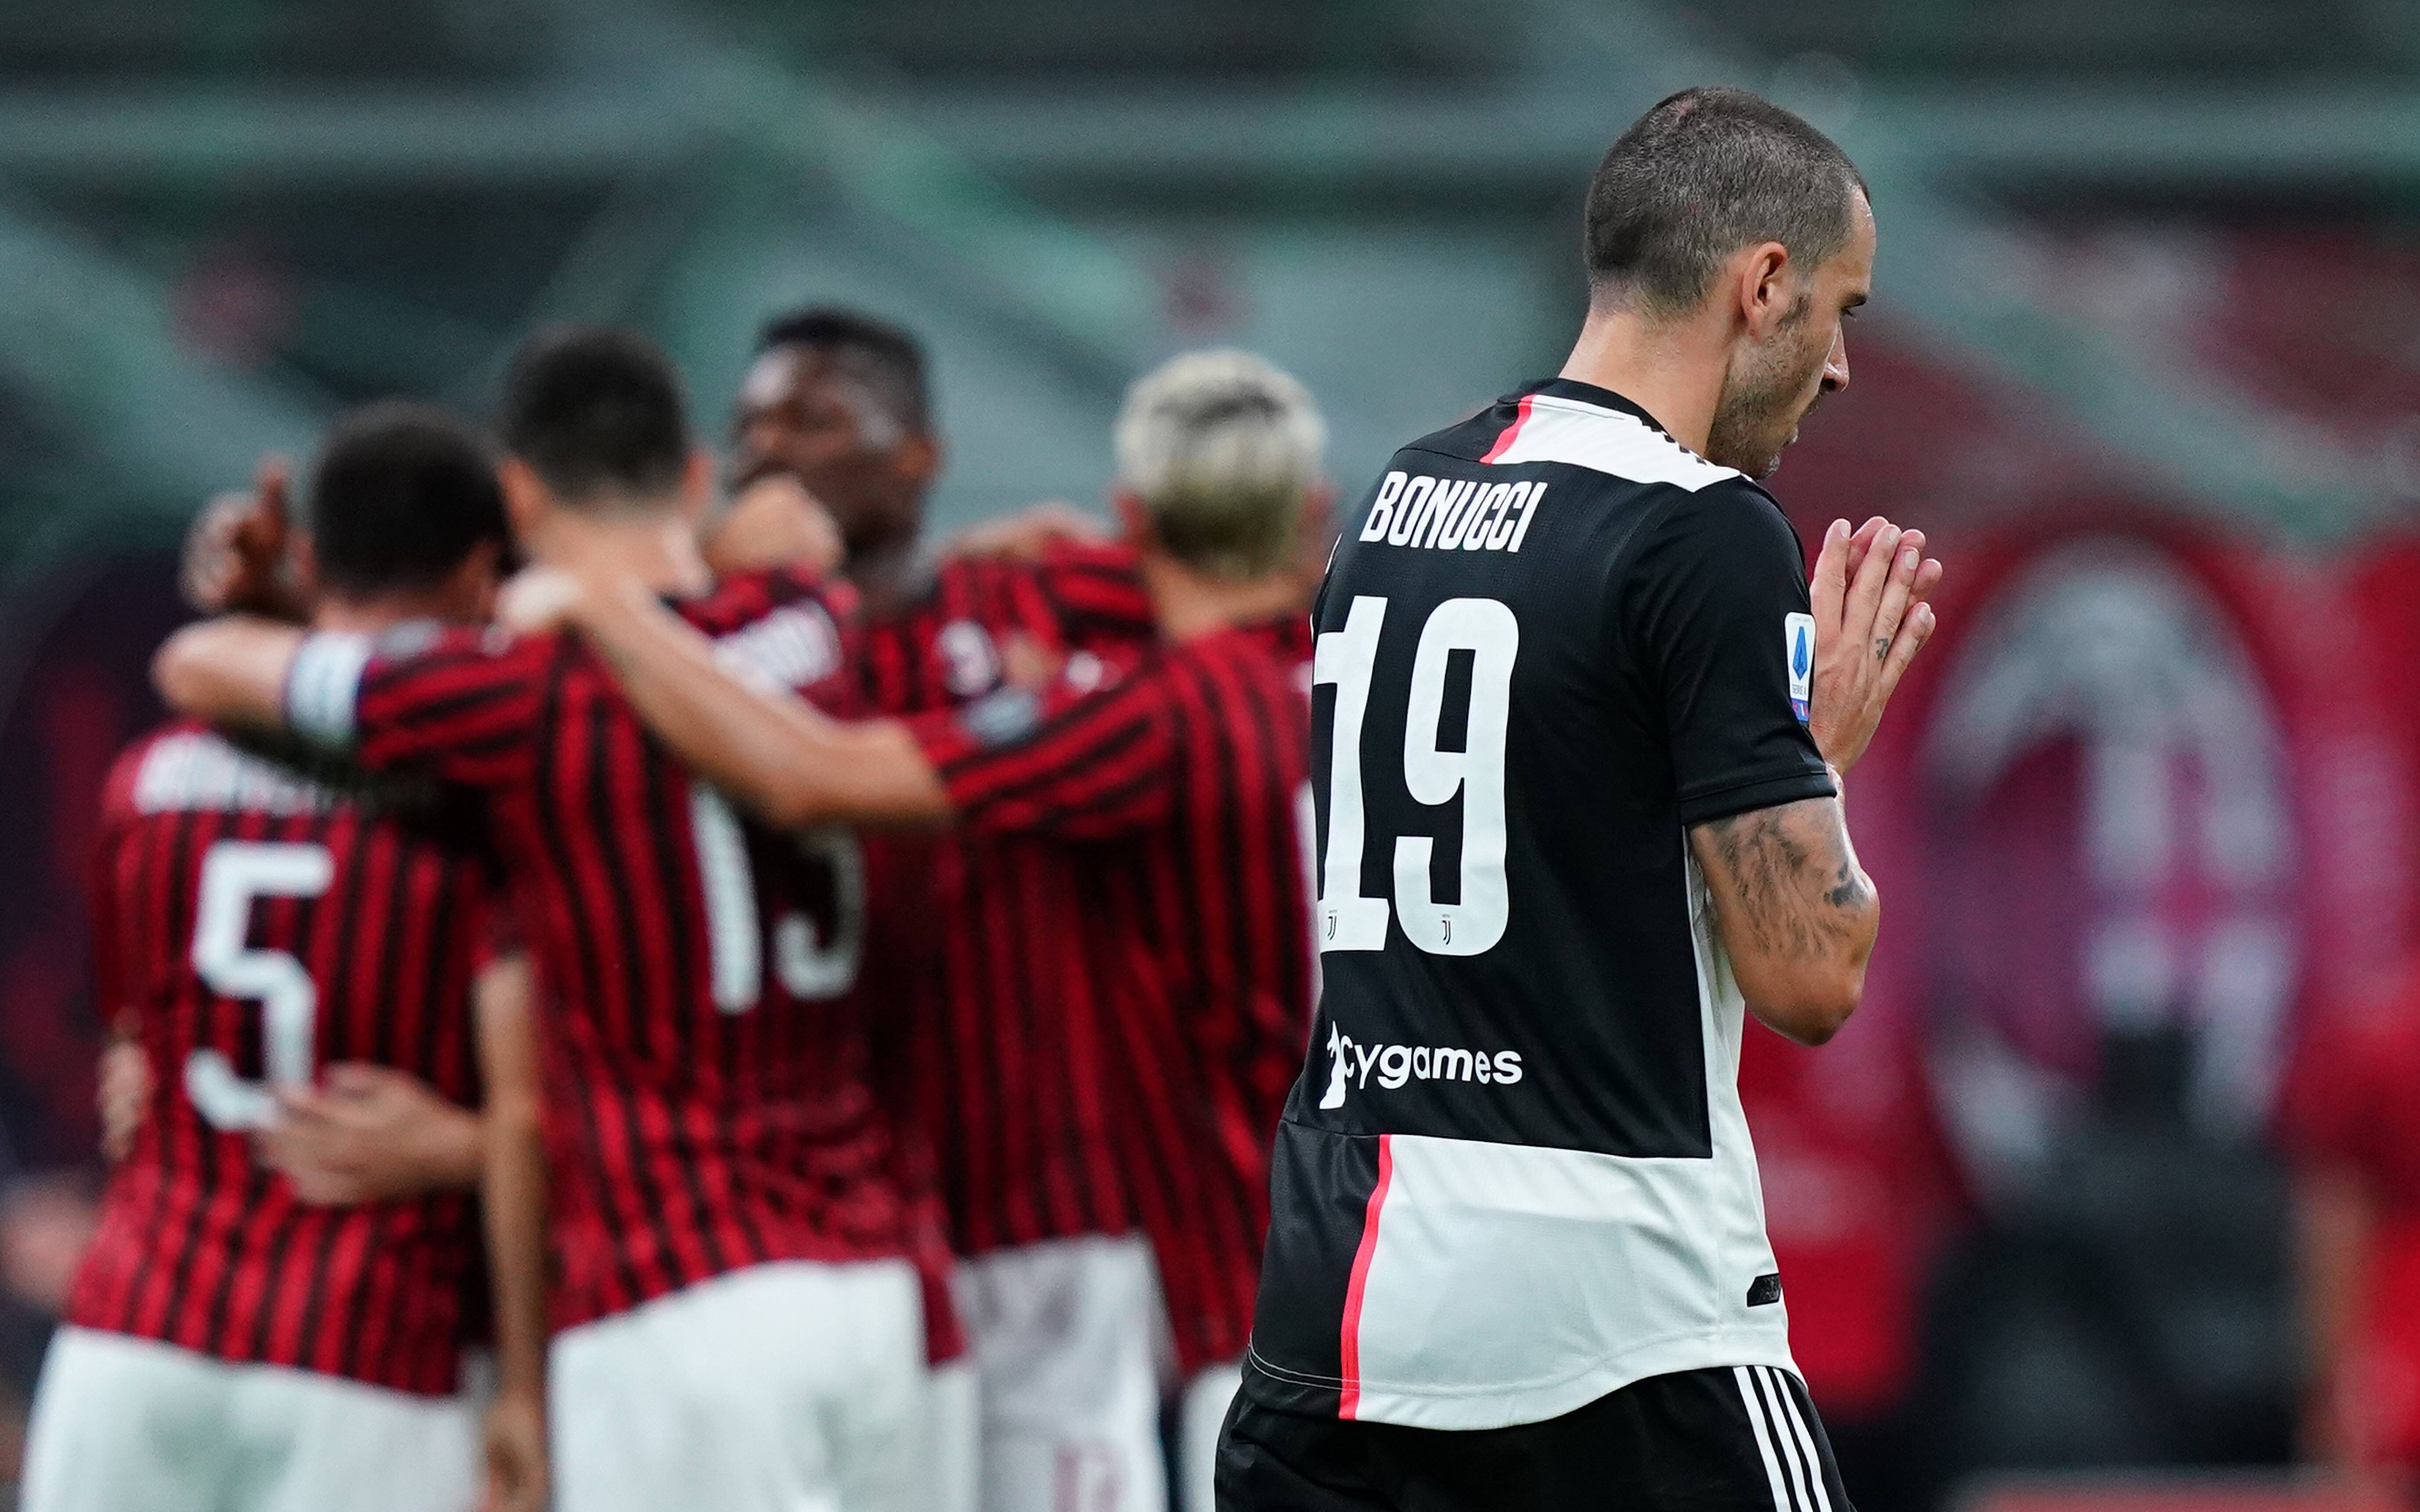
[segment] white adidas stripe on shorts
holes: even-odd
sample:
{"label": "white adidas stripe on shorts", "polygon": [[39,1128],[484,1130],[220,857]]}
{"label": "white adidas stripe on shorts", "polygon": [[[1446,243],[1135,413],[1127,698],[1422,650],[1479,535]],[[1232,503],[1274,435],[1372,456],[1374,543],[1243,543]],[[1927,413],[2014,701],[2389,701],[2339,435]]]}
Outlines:
{"label": "white adidas stripe on shorts", "polygon": [[1735,1366],[1733,1372],[1767,1473],[1776,1512],[1835,1512],[1823,1479],[1822,1462],[1789,1379],[1774,1366]]}

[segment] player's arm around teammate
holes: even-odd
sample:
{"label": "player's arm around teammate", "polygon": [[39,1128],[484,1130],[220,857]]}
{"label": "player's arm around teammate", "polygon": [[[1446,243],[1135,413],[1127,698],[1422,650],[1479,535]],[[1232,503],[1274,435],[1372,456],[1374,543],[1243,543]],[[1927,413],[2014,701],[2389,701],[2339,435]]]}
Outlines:
{"label": "player's arm around teammate", "polygon": [[[262,1162],[286,1173],[305,1201],[336,1205],[482,1186],[491,1140],[486,1122],[496,1103],[475,1113],[448,1102],[409,1073],[364,1062],[327,1067],[324,1086],[280,1090],[281,1120],[255,1138]],[[198,517],[184,545],[181,579],[188,602],[207,614],[244,613],[258,621],[258,634],[237,632],[243,644],[264,646],[280,638],[275,627],[308,618],[311,572],[289,518],[287,464],[275,456],[264,458],[252,492],[221,495]],[[519,1022],[529,971],[525,958],[514,953],[498,957],[483,973],[478,990],[483,1072],[490,1089],[503,1086],[485,1026],[491,1011],[507,1016],[510,1032],[527,1034]],[[116,1148],[129,1140],[149,1090],[147,1065],[124,1057],[122,1042],[112,1045],[101,1101],[105,1146]],[[230,712],[265,726],[283,715],[261,699],[250,679],[212,679],[212,693],[229,701]],[[194,671],[200,664],[180,647],[174,658],[182,686],[200,684]],[[269,663],[262,658],[258,682],[266,686]]]}
{"label": "player's arm around teammate", "polygon": [[575,626],[610,663],[626,695],[651,729],[687,764],[777,828],[794,829],[833,820],[908,825],[946,822],[954,814],[950,795],[907,724],[894,719],[841,720],[735,676],[717,661],[711,642],[677,617],[665,612],[642,585],[627,580],[535,568],[517,579],[499,608],[503,621],[525,631]]}
{"label": "player's arm around teammate", "polygon": [[[480,1182],[483,1160],[482,1115],[448,1102],[418,1079],[395,1068],[357,1062],[330,1065],[320,1086],[280,1089],[281,1119],[254,1139],[261,1162],[289,1177],[303,1201],[338,1205],[472,1188]],[[181,576],[186,599],[204,614],[245,613],[266,622],[297,625],[309,619],[316,590],[312,550],[290,522],[287,463],[275,455],[263,459],[251,492],[221,494],[196,518],[184,545]],[[120,1039],[105,1052],[101,1100],[105,1150],[114,1154],[130,1141],[150,1091],[148,1068],[139,1048]]]}

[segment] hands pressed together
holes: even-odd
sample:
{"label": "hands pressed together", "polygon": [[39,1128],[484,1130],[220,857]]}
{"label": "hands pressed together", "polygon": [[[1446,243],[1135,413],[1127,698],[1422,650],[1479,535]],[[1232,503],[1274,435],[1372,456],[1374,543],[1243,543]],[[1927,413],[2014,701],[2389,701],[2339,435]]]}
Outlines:
{"label": "hands pressed together", "polygon": [[1942,578],[1943,563],[1923,554],[1926,539],[1922,531],[1904,530],[1877,516],[1853,532],[1846,520],[1835,520],[1824,536],[1811,582],[1812,613],[1816,624],[1810,731],[1826,761],[1843,774],[1862,757],[1900,681],[1936,625],[1930,599]]}

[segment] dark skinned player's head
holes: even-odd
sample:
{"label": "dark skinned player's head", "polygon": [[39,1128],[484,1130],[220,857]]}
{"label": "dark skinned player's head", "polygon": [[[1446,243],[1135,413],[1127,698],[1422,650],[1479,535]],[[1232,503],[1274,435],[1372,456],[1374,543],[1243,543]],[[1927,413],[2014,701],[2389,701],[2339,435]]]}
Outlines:
{"label": "dark skinned player's head", "polygon": [[921,530],[924,496],[939,470],[941,455],[933,429],[923,350],[914,337],[893,326],[846,309],[815,306],[783,316],[766,326],[736,406],[733,427],[737,486],[774,472],[793,475],[831,511],[851,558],[908,549]]}
{"label": "dark skinned player's head", "polygon": [[308,569],[320,596],[355,607],[401,604],[442,619],[470,621],[485,618],[510,542],[492,449],[475,427],[440,409],[404,401],[382,401],[353,410],[333,425],[313,466],[303,518]]}

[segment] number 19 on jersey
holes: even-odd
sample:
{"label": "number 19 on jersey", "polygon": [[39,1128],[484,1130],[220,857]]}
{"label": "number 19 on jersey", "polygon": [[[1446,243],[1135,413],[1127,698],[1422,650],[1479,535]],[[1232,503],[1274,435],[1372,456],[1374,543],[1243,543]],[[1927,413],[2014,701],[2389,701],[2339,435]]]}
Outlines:
{"label": "number 19 on jersey", "polygon": [[[1432,897],[1431,866],[1437,837],[1424,834],[1398,836],[1392,853],[1393,900],[1360,895],[1368,824],[1363,787],[1363,738],[1389,600],[1383,596],[1355,596],[1342,629],[1316,637],[1313,683],[1335,686],[1327,798],[1328,825],[1316,918],[1322,951],[1384,949],[1391,918],[1410,943],[1432,954],[1463,956],[1481,954],[1500,941],[1509,921],[1505,775],[1512,675],[1520,640],[1512,609],[1493,598],[1447,599],[1428,615],[1415,651],[1400,745],[1404,789],[1414,802],[1436,809],[1463,797],[1458,901],[1445,903]],[[1449,669],[1457,651],[1471,656],[1469,695],[1462,749],[1440,749]]]}

